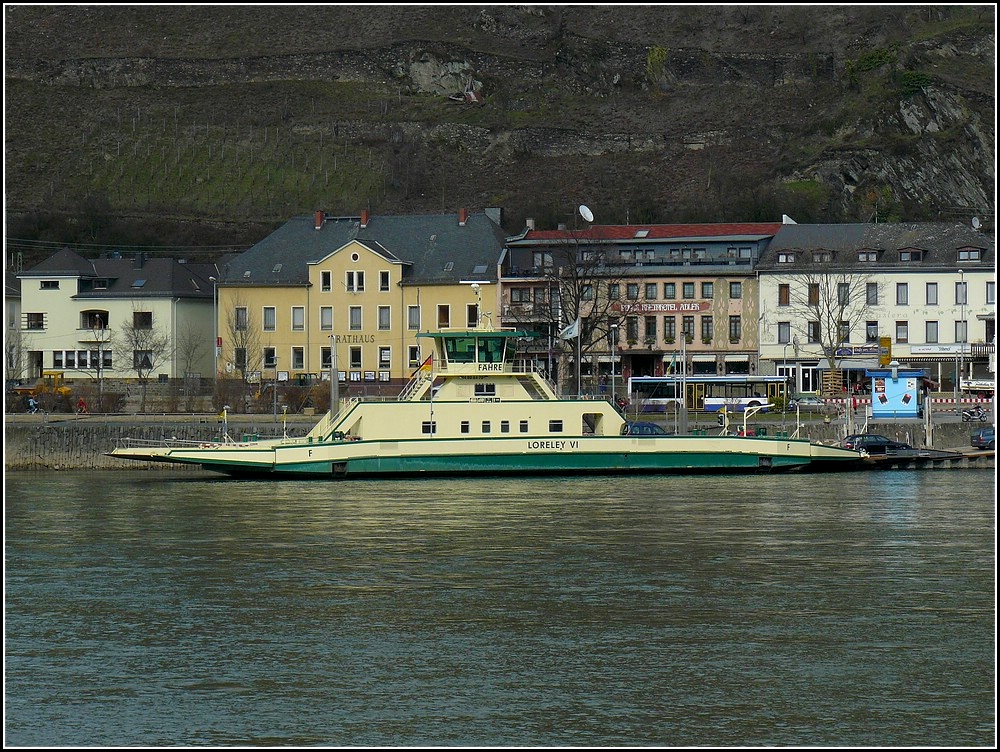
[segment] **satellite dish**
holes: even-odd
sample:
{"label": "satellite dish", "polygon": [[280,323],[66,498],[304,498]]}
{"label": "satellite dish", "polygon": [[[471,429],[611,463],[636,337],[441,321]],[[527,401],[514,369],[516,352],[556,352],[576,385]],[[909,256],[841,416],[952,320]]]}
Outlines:
{"label": "satellite dish", "polygon": [[979,218],[977,217],[973,217],[972,220],[972,226],[975,230],[979,230],[981,226],[981,222]]}
{"label": "satellite dish", "polygon": [[585,205],[580,205],[579,209],[579,213],[584,220],[588,222],[593,222],[594,216],[591,210]]}

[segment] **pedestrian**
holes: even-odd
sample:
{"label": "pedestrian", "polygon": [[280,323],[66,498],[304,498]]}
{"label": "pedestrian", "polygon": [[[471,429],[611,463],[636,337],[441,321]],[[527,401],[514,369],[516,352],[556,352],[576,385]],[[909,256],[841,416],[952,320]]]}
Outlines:
{"label": "pedestrian", "polygon": [[88,411],[86,403],[82,396],[81,396],[78,401],[76,410],[77,414],[88,414]]}
{"label": "pedestrian", "polygon": [[27,413],[32,414],[37,413],[39,409],[39,405],[33,396],[29,396],[27,400]]}

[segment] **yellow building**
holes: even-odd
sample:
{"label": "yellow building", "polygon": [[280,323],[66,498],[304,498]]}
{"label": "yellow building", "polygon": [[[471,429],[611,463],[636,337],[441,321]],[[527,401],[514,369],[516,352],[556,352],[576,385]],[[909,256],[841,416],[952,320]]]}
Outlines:
{"label": "yellow building", "polygon": [[293,219],[226,265],[217,285],[217,366],[220,378],[230,377],[249,382],[307,382],[327,379],[333,370],[344,384],[397,391],[427,354],[421,352],[417,332],[488,327],[497,322],[497,263],[504,240],[498,212],[478,213],[461,210],[456,214],[436,215],[333,217],[322,213]]}

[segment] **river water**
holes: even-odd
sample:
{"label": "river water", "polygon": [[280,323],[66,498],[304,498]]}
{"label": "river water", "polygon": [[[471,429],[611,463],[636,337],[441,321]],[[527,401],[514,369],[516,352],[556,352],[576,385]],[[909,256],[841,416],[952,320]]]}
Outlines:
{"label": "river water", "polygon": [[827,475],[310,482],[239,481],[199,472],[8,473],[6,477],[5,743],[17,746],[766,746],[993,746],[995,739],[995,483],[993,470],[897,471]]}

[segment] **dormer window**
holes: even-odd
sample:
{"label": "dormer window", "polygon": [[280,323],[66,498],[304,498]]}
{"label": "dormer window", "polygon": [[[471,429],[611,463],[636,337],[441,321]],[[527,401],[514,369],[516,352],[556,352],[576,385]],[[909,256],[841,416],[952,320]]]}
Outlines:
{"label": "dormer window", "polygon": [[902,262],[918,262],[922,260],[922,251],[916,250],[905,250],[899,252],[899,260]]}
{"label": "dormer window", "polygon": [[859,251],[858,256],[858,262],[877,262],[878,258],[877,252],[871,251]]}
{"label": "dormer window", "polygon": [[813,263],[829,263],[832,259],[832,253],[828,251],[824,251],[820,252],[815,252],[812,257]]}
{"label": "dormer window", "polygon": [[967,248],[969,249],[960,249],[958,252],[958,261],[981,261],[982,257],[982,253],[981,249]]}
{"label": "dormer window", "polygon": [[779,253],[777,259],[778,263],[794,263],[796,259],[796,255],[793,253]]}

